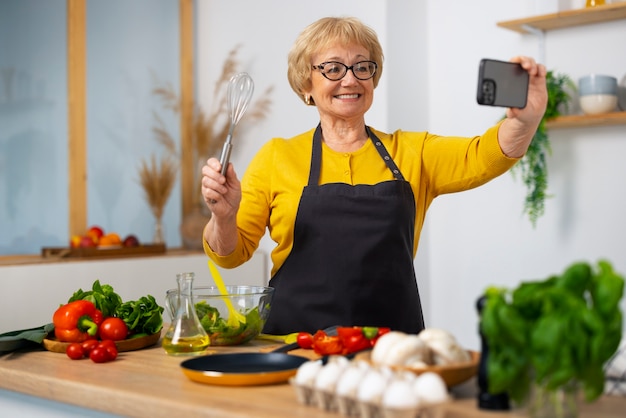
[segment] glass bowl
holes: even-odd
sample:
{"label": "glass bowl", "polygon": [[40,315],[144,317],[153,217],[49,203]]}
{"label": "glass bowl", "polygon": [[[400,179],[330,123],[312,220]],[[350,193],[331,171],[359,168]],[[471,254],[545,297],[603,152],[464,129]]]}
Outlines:
{"label": "glass bowl", "polygon": [[[193,288],[194,305],[202,326],[210,338],[210,346],[231,346],[244,344],[258,336],[261,332],[269,314],[274,288],[261,286],[226,285],[227,295],[222,295],[217,287],[213,286],[197,287]],[[166,292],[165,305],[171,321],[175,316],[176,309],[178,305],[178,289],[170,289]],[[228,321],[230,314],[225,300],[230,301],[235,310],[245,316],[245,323],[239,323],[235,326],[230,325]]]}

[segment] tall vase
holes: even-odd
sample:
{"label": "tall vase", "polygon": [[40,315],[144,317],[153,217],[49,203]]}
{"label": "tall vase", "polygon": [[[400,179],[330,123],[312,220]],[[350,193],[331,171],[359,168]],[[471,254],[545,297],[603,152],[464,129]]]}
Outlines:
{"label": "tall vase", "polygon": [[153,238],[153,243],[156,244],[162,244],[166,241],[164,241],[164,236],[162,220],[161,218],[156,218],[154,235]]}
{"label": "tall vase", "polygon": [[203,230],[209,220],[210,220],[211,214],[208,208],[204,205],[198,205],[191,210],[188,214],[184,216],[180,227],[180,231],[183,247],[190,250],[203,250]]}
{"label": "tall vase", "polygon": [[579,387],[574,381],[554,390],[548,390],[544,387],[540,385],[535,385],[532,390],[528,406],[528,413],[531,418],[577,418],[579,413]]}

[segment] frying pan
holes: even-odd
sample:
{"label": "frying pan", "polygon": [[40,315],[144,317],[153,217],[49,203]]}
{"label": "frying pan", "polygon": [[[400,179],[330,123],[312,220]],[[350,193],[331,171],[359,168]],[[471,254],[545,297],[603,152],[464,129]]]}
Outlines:
{"label": "frying pan", "polygon": [[[197,357],[186,360],[181,363],[182,372],[191,380],[201,383],[230,386],[247,386],[273,384],[286,382],[291,377],[295,375],[299,366],[310,359],[306,357],[287,354],[288,351],[298,348],[298,343],[292,343],[278,348],[271,352],[259,353],[240,353],[218,354]],[[336,326],[323,330],[328,334],[336,333]]]}
{"label": "frying pan", "polygon": [[305,357],[284,353],[271,352],[267,353],[241,353],[221,354],[198,357],[186,360],[181,363],[184,374],[190,379],[197,382],[217,385],[234,386],[246,386],[272,384],[285,382],[291,377],[295,375],[299,366],[310,359]]}

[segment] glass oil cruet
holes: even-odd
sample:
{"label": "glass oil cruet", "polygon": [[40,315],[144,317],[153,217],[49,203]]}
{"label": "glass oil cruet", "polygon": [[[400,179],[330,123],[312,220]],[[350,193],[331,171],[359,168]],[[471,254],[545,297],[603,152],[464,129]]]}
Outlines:
{"label": "glass oil cruet", "polygon": [[202,326],[195,310],[193,299],[193,289],[194,273],[178,273],[177,278],[178,291],[177,295],[176,314],[165,335],[163,338],[162,345],[166,352],[171,355],[188,355],[201,354],[209,345],[209,338]]}

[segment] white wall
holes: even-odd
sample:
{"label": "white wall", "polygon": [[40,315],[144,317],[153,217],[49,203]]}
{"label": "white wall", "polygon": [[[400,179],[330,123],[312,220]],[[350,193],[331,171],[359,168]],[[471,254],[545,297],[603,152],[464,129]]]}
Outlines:
{"label": "white wall", "polygon": [[[439,134],[472,135],[481,133],[500,118],[504,111],[476,105],[475,96],[478,61],[484,57],[508,60],[519,53],[539,58],[538,40],[496,27],[496,22],[534,15],[537,11],[548,12],[545,0],[483,0],[470,2],[462,0],[317,1],[313,4],[281,0],[223,2],[214,0],[199,0],[198,54],[200,102],[210,100],[209,90],[227,52],[237,43],[244,44],[240,55],[249,60],[244,68],[254,76],[258,92],[272,84],[276,87],[272,116],[242,138],[235,138],[233,160],[240,175],[260,145],[273,136],[287,137],[314,127],[318,120],[316,109],[304,107],[289,88],[286,78],[286,55],[297,34],[308,24],[325,15],[355,15],[377,30],[385,51],[385,71],[372,109],[366,117],[367,123],[384,130],[428,130]],[[626,150],[625,126],[555,130],[550,132],[553,153],[549,161],[549,194],[545,215],[534,229],[521,212],[525,190],[509,173],[478,189],[436,199],[429,213],[415,263],[428,326],[448,328],[468,347],[478,348],[477,321],[474,305],[476,299],[489,284],[512,287],[525,279],[541,279],[563,270],[570,263],[579,260],[594,262],[603,257],[611,260],[618,271],[626,272],[626,255],[621,249],[626,230],[624,216],[626,201],[622,192],[626,168],[619,161]],[[589,72],[602,72],[622,78],[626,72],[626,55],[620,52],[626,43],[626,25],[622,21],[548,32],[546,40],[547,68],[570,75],[574,80]],[[271,252],[272,242],[262,241],[262,247]],[[580,0],[571,0],[571,4],[579,6]]]}

